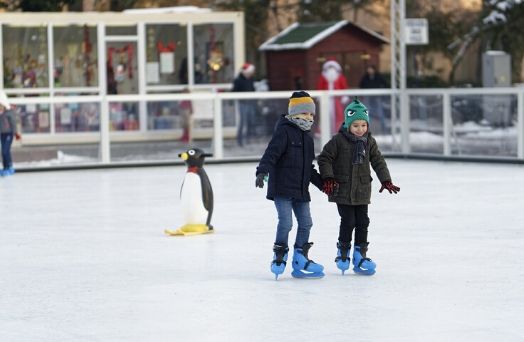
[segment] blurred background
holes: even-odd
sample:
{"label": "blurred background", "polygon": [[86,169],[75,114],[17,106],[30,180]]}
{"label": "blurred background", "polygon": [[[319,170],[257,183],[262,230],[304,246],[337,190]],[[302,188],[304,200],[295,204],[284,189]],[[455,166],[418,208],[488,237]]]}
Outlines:
{"label": "blurred background", "polygon": [[0,1],[1,86],[15,115],[21,139],[14,142],[12,149],[14,165],[19,170],[56,167],[97,166],[109,164],[174,162],[179,151],[194,146],[213,152],[215,160],[246,160],[261,157],[279,116],[287,112],[288,98],[293,90],[308,90],[317,102],[317,114],[313,131],[318,152],[338,128],[343,107],[356,96],[370,108],[371,128],[383,151],[391,156],[416,156],[524,160],[524,102],[523,72],[524,38],[519,34],[524,28],[524,2],[513,0],[424,1],[418,0],[295,0],[195,1],[71,0],[57,1]]}

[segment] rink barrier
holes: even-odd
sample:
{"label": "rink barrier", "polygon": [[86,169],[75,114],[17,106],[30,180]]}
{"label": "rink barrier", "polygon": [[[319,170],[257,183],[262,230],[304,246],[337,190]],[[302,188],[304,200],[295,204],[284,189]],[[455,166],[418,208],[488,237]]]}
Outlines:
{"label": "rink barrier", "polygon": [[[358,89],[330,91],[308,91],[317,100],[317,113],[320,117],[320,142],[323,146],[331,137],[331,131],[325,128],[331,127],[331,116],[323,114],[329,112],[331,97],[377,96],[390,97],[390,103],[408,102],[401,107],[407,109],[401,113],[396,106],[390,106],[391,115],[390,120],[391,136],[399,140],[393,151],[383,154],[396,158],[402,158],[494,162],[520,162],[524,160],[524,87],[509,87],[507,88],[451,88],[409,89],[401,94],[398,90],[382,89]],[[147,129],[147,115],[144,111],[147,103],[162,101],[209,101],[212,113],[202,113],[211,116],[213,123],[211,128],[201,130],[200,134],[207,134],[212,141],[212,152],[215,156],[206,162],[236,162],[257,160],[261,155],[232,158],[224,157],[224,140],[226,136],[230,138],[235,129],[225,130],[222,121],[222,110],[224,101],[239,100],[253,100],[288,99],[291,91],[271,91],[238,93],[228,92],[214,92],[167,94],[130,95],[34,97],[20,98],[11,98],[10,103],[17,105],[45,105],[49,107],[50,133],[26,133],[22,131],[24,145],[35,146],[94,142],[99,144],[99,162],[74,165],[31,166],[18,169],[47,170],[96,168],[136,166],[141,165],[148,166],[163,165],[164,163],[155,161],[117,162],[111,160],[111,142],[128,142],[169,141],[174,139],[175,131],[166,130],[156,131]],[[516,152],[514,156],[452,154],[452,142],[454,138],[452,112],[452,97],[483,96],[509,96],[516,97],[516,109],[510,115],[515,117],[514,124],[517,133]],[[442,101],[442,113],[437,115],[442,122],[441,132],[442,136],[442,152],[424,154],[411,151],[410,138],[412,126],[410,108],[417,97],[440,97]],[[55,132],[55,104],[67,104],[96,103],[100,111],[100,130],[96,132],[71,132],[65,133]],[[110,105],[115,103],[137,103],[140,110],[139,130],[130,132],[110,131]],[[177,165],[176,161],[171,162],[167,161],[167,165]],[[435,110],[428,105],[424,110]],[[203,114],[195,112],[195,116]]]}
{"label": "rink barrier", "polygon": [[[88,164],[64,165],[59,165],[40,167],[20,168],[15,171],[19,173],[69,171],[96,170],[109,169],[132,168],[167,167],[185,167],[184,161],[170,160],[168,161],[155,161],[133,162],[114,162],[107,164],[96,163]],[[510,164],[517,164],[524,165],[524,160],[511,158],[493,157],[472,157],[474,156],[451,157],[439,156],[431,154],[414,154],[405,155],[397,153],[384,153],[385,160],[394,159],[418,161],[435,161],[455,163]],[[249,163],[258,163],[261,158],[251,157],[243,157],[241,158],[224,158],[220,160],[212,159],[206,160],[206,165],[234,164]]]}

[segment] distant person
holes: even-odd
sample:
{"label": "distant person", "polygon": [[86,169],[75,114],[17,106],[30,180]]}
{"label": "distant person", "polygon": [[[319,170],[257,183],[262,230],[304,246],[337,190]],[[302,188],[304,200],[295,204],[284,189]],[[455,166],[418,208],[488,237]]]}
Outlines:
{"label": "distant person", "polygon": [[372,167],[382,185],[380,192],[386,190],[395,194],[401,189],[392,183],[391,177],[386,163],[375,140],[369,131],[369,117],[367,109],[360,101],[354,100],[345,108],[345,122],[338,132],[324,147],[317,159],[323,183],[323,191],[328,194],[328,201],[336,203],[340,218],[340,225],[337,246],[338,250],[335,261],[338,268],[344,273],[350,266],[350,251],[353,231],[355,231],[355,245],[353,253],[353,271],[358,274],[371,275],[375,273],[376,265],[367,255],[368,247],[368,228],[370,221],[368,215],[368,207],[372,192],[370,168]]}
{"label": "distant person", "polygon": [[17,140],[22,139],[17,129],[15,114],[10,104],[6,95],[3,91],[0,91],[0,135],[2,158],[3,168],[0,172],[0,176],[7,176],[15,173],[13,166],[11,152],[11,147],[14,137]]}
{"label": "distant person", "polygon": [[[375,66],[369,65],[366,69],[365,73],[361,79],[359,86],[364,89],[374,89],[387,88],[388,86],[385,80],[377,71]],[[378,118],[380,122],[381,128],[381,133],[386,133],[386,126],[384,112],[382,102],[382,96],[369,96],[367,101],[370,111],[370,115]]]}
{"label": "distant person", "polygon": [[184,85],[189,83],[188,80],[188,64],[187,57],[183,57],[182,61],[181,62],[178,74],[179,84],[183,84]]}
{"label": "distant person", "polygon": [[106,90],[108,95],[113,95],[118,94],[117,87],[117,83],[115,77],[115,71],[113,66],[110,61],[109,58],[106,64],[106,70],[107,76],[106,74],[107,82],[107,88]]}
{"label": "distant person", "polygon": [[[317,82],[317,90],[338,90],[349,89],[347,80],[339,63],[334,60],[328,60],[323,65],[321,74]],[[348,102],[348,97],[335,96],[330,98],[330,106],[331,129],[330,133],[335,133],[344,121],[344,117],[343,113],[344,109],[344,105]]]}
{"label": "distant person", "polygon": [[[247,144],[248,137],[252,137],[255,136],[254,128],[256,127],[255,121],[256,109],[256,102],[253,100],[239,100],[240,121],[238,126],[237,137],[237,142],[239,146],[243,146],[246,141]],[[240,72],[234,81],[232,92],[255,92],[254,80],[255,66],[249,63],[245,63],[242,67]]]}
{"label": "distant person", "polygon": [[295,90],[299,90],[304,89],[303,84],[303,80],[301,76],[296,76],[293,78],[294,88]]}
{"label": "distant person", "polygon": [[[182,117],[183,121],[182,120],[183,128],[183,134],[181,138],[181,141],[189,145],[193,143],[193,108],[192,101],[188,99],[186,100],[182,100],[178,102],[178,108]],[[187,88],[182,91],[188,94],[191,92]]]}
{"label": "distant person", "polygon": [[[279,116],[278,112],[274,110],[274,99],[266,99],[268,100],[259,99],[257,102],[256,123],[254,123],[257,127],[257,135],[267,135],[271,136],[274,128]],[[270,90],[269,84],[267,78],[261,78],[258,82],[254,82],[255,92],[266,92]]]}

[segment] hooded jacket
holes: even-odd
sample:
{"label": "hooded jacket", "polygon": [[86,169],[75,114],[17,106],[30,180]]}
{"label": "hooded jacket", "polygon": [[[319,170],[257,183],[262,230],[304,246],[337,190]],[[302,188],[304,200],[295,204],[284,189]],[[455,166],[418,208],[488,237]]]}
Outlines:
{"label": "hooded jacket", "polygon": [[0,133],[15,133],[17,132],[17,128],[15,116],[13,110],[6,110],[2,113],[0,113]]}
{"label": "hooded jacket", "polygon": [[310,201],[309,184],[311,182],[320,189],[322,188],[322,181],[319,174],[313,165],[313,161],[315,157],[314,150],[314,142],[308,131],[303,131],[297,126],[291,122],[283,115],[277,123],[273,136],[266,149],[257,168],[256,174],[264,173],[269,175],[267,191],[267,198],[273,201],[276,196],[288,197],[300,201]]}
{"label": "hooded jacket", "polygon": [[367,144],[365,150],[365,157],[362,164],[354,165],[352,163],[353,151],[356,145],[350,141],[350,133],[342,125],[339,131],[324,147],[317,159],[322,179],[334,178],[339,185],[338,190],[327,198],[331,201],[339,204],[352,205],[365,205],[370,203],[371,193],[371,184],[372,180],[370,166],[371,166],[377,175],[381,183],[391,179],[386,163],[378,148],[376,141],[368,131],[367,136]]}

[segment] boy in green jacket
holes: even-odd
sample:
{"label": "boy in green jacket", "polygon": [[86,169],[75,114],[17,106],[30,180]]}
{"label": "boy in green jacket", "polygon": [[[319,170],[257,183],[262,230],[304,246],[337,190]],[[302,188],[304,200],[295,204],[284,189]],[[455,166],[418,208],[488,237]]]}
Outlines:
{"label": "boy in green jacket", "polygon": [[395,194],[401,189],[392,183],[387,165],[379,150],[376,141],[368,131],[369,127],[369,117],[367,109],[359,100],[356,99],[344,109],[344,122],[339,131],[324,147],[318,158],[320,173],[323,180],[323,191],[328,194],[329,202],[336,202],[341,221],[337,246],[338,252],[335,261],[342,274],[349,269],[350,263],[349,253],[351,248],[352,233],[355,229],[355,247],[353,253],[353,271],[359,274],[370,275],[375,274],[376,264],[366,256],[369,244],[367,240],[369,222],[368,211],[371,195],[371,166],[377,175],[382,185],[379,193],[385,189]]}

